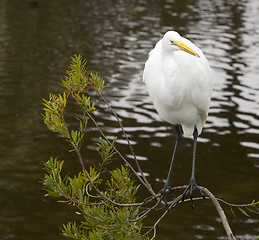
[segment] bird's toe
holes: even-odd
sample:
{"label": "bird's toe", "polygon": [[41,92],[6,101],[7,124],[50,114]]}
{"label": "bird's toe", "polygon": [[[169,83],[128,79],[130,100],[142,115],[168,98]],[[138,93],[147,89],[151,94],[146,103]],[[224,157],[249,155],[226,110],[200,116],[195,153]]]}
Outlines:
{"label": "bird's toe", "polygon": [[163,188],[156,194],[147,198],[144,200],[144,204],[148,202],[150,200],[160,196],[165,205],[167,210],[169,211],[169,208],[166,196],[167,191],[169,191],[170,195],[174,198],[176,198],[176,197],[173,192],[170,186],[168,185],[170,184],[165,184]]}
{"label": "bird's toe", "polygon": [[190,201],[192,209],[194,208],[193,199],[193,195],[192,197],[193,191],[197,189],[200,193],[204,200],[205,198],[204,194],[200,188],[196,183],[194,178],[192,177],[190,180],[189,184],[188,185],[184,191],[182,195],[182,202],[184,202],[185,196],[189,190],[190,197]]}

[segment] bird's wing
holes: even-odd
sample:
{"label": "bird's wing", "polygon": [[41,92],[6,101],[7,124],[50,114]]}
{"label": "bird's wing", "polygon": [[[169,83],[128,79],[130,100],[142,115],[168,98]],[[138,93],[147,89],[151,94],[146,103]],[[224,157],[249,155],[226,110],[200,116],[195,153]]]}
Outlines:
{"label": "bird's wing", "polygon": [[161,48],[162,44],[162,40],[159,41],[158,41],[153,49],[149,52],[148,59],[146,62],[143,74],[143,81],[145,82],[149,80],[150,79],[152,79],[152,75],[149,75],[148,72],[151,73],[153,72],[151,68],[154,67],[160,67],[156,65],[160,64],[155,60],[160,59]]}
{"label": "bird's wing", "polygon": [[[183,81],[184,91],[184,102],[187,103],[196,108],[197,116],[196,125],[200,134],[203,127],[205,123],[208,113],[210,100],[212,92],[212,72],[207,60],[200,50],[200,58],[194,57],[183,52],[179,51],[179,53],[177,52],[175,61],[178,63],[179,72],[179,76],[181,76],[181,81]],[[188,125],[186,120],[186,124],[182,123],[183,129],[186,134],[191,136],[193,129],[193,125]]]}

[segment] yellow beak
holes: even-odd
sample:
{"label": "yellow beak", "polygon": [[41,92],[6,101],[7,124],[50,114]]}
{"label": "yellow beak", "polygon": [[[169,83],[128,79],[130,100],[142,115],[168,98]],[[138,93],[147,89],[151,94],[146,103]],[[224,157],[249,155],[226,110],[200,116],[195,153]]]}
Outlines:
{"label": "yellow beak", "polygon": [[186,45],[180,41],[171,41],[171,44],[176,46],[181,50],[186,52],[197,57],[200,57],[196,52]]}

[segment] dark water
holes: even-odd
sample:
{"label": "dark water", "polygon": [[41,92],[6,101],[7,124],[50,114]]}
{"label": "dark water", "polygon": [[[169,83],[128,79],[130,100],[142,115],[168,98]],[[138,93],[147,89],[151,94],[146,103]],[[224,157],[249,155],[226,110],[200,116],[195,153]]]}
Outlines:
{"label": "dark water", "polygon": [[[131,140],[142,167],[155,189],[160,189],[166,176],[174,142],[173,130],[169,125],[161,121],[153,109],[142,80],[142,71],[149,51],[166,30],[173,29],[190,39],[203,50],[210,62],[215,74],[214,90],[209,118],[198,143],[197,156],[197,180],[198,184],[208,187],[215,195],[233,203],[248,203],[255,199],[259,200],[258,174],[259,170],[259,78],[259,2],[255,0],[231,1],[224,0],[214,1],[203,0],[195,1],[154,1],[128,1],[124,0],[87,1],[79,0],[75,1],[61,0],[30,2],[26,0],[1,0],[0,5],[0,175],[0,239],[61,239],[59,229],[63,223],[77,219],[72,209],[57,203],[55,199],[44,198],[44,193],[39,182],[43,173],[39,162],[45,161],[52,155],[67,159],[67,171],[79,168],[64,140],[49,132],[42,122],[42,98],[46,98],[49,93],[61,90],[59,83],[69,62],[69,57],[74,54],[82,54],[88,61],[88,66],[91,71],[98,71],[109,85],[105,94],[120,117]],[[174,210],[172,216],[167,216],[159,225],[157,239],[163,240],[172,239],[182,240],[195,239],[223,239],[225,234],[216,212],[208,200],[197,203],[193,211],[187,203]],[[177,155],[173,176],[173,185],[188,183],[190,175],[192,147],[191,139],[183,139]],[[238,213],[236,220],[226,206],[225,209],[235,235],[241,239],[255,239],[259,232],[259,216],[254,216],[249,219]],[[101,106],[96,117],[98,121],[102,121],[108,134],[121,136],[121,132],[116,129],[114,121]],[[97,132],[92,129],[89,133],[88,157],[94,156],[94,142],[98,137]],[[132,158],[124,140],[119,140],[117,145],[128,158]],[[148,196],[148,192],[142,192],[141,198]],[[159,215],[155,214],[148,221],[153,220]]]}

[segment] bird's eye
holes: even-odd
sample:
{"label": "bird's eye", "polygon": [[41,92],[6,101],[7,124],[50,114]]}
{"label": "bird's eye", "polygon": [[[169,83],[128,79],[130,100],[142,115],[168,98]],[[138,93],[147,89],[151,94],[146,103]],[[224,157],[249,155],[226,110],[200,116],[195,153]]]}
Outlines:
{"label": "bird's eye", "polygon": [[176,42],[172,40],[170,40],[171,44],[177,46],[178,45],[177,42]]}

